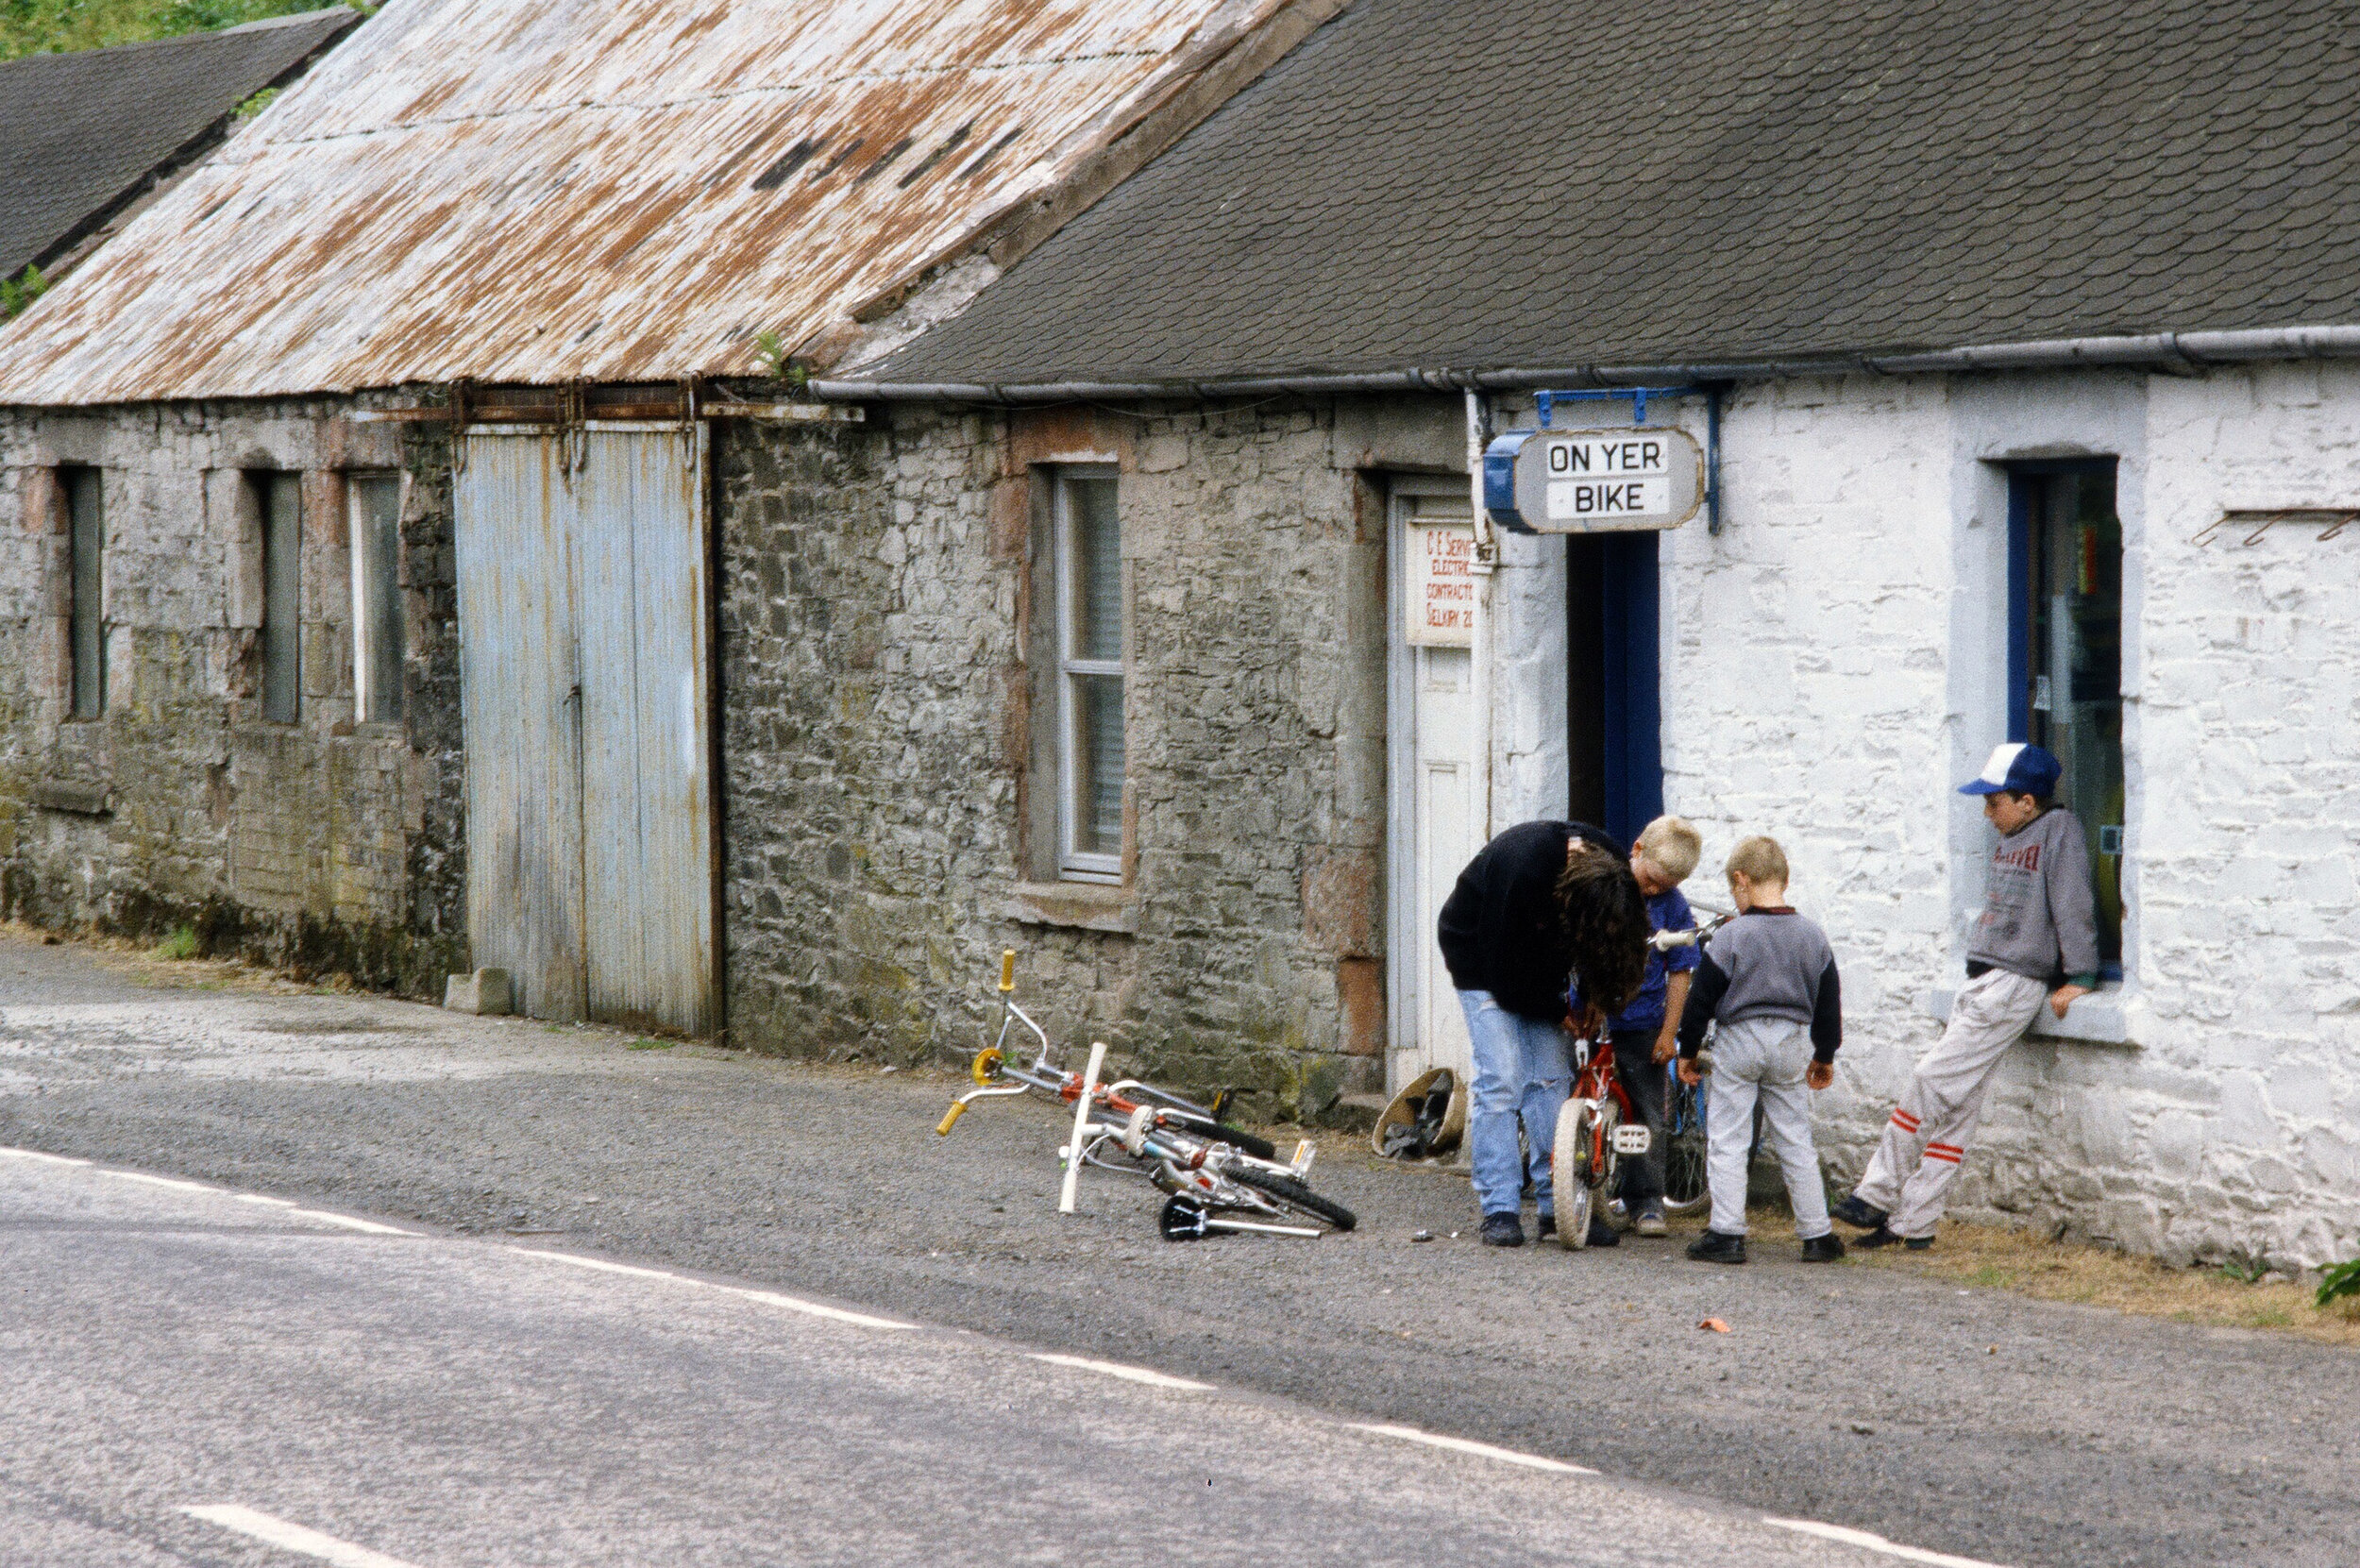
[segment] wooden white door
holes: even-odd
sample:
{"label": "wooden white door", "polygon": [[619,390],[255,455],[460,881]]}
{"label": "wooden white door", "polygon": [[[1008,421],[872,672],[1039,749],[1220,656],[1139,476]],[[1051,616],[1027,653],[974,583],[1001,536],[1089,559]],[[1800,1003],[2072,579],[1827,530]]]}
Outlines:
{"label": "wooden white door", "polygon": [[1481,743],[1471,641],[1475,582],[1466,570],[1474,555],[1469,496],[1465,481],[1397,481],[1391,496],[1391,592],[1388,727],[1391,782],[1389,844],[1390,1082],[1394,1088],[1434,1066],[1470,1074],[1471,1054],[1465,1024],[1435,936],[1440,912],[1460,870],[1485,841],[1479,750]]}

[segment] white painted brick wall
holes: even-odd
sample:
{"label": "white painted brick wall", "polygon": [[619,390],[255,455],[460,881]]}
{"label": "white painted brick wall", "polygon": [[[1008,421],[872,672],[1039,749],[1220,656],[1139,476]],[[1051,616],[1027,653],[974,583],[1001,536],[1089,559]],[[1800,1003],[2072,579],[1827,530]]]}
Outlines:
{"label": "white painted brick wall", "polygon": [[1724,415],[1726,534],[1680,530],[1666,548],[1664,665],[1666,800],[1705,830],[1708,854],[1691,894],[1719,900],[1718,863],[1743,834],[1774,834],[1795,864],[1795,902],[1828,924],[1845,969],[1848,1045],[1819,1118],[1823,1154],[1845,1174],[1857,1173],[1891,1102],[1940,1029],[1919,999],[1957,981],[1957,916],[1973,905],[1988,833],[1950,791],[2003,724],[1992,666],[2004,623],[2005,482],[1996,459],[2079,451],[2117,455],[2125,538],[2133,904],[2126,1047],[2039,1038],[2016,1049],[2003,1070],[1959,1189],[1957,1213],[2055,1222],[2177,1259],[2236,1255],[2314,1264],[2360,1250],[2360,875],[2353,846],[2360,830],[2360,529],[2327,544],[2288,527],[2249,548],[2236,532],[2200,549],[2189,539],[2228,506],[2360,504],[2360,369],[2309,365],[2173,378],[2077,377],[1793,382],[1739,396]]}

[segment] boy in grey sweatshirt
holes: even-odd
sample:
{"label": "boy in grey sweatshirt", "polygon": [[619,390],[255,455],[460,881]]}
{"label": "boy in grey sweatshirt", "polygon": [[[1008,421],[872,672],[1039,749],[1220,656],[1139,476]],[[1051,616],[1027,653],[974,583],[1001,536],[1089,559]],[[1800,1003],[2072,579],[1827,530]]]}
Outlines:
{"label": "boy in grey sweatshirt", "polygon": [[1680,1078],[1693,1087],[1702,1078],[1697,1056],[1709,1023],[1714,1030],[1713,1079],[1707,1102],[1708,1170],[1711,1206],[1708,1231],[1687,1249],[1692,1259],[1729,1264],[1746,1262],[1745,1199],[1755,1108],[1763,1110],[1764,1139],[1783,1170],[1805,1262],[1833,1261],[1845,1254],[1831,1228],[1811,1126],[1809,1091],[1828,1087],[1842,1032],[1839,973],[1828,938],[1818,924],[1786,904],[1788,863],[1777,841],[1757,835],[1739,844],[1725,868],[1738,916],[1711,938],[1685,1005],[1677,1035]]}
{"label": "boy in grey sweatshirt", "polygon": [[1943,1038],[1916,1069],[1910,1086],[1890,1119],[1866,1172],[1853,1194],[1832,1209],[1834,1216],[1869,1232],[1855,1244],[1874,1248],[1903,1240],[1911,1250],[1930,1249],[1947,1192],[1980,1117],[1991,1078],[2006,1051],[2028,1031],[2045,1003],[2062,1020],[2074,999],[2098,988],[2099,964],[2092,876],[2082,827],[2071,813],[2050,803],[2062,771],[2056,757],[2039,747],[2012,743],[1996,749],[1983,773],[1961,787],[1961,793],[1983,796],[1985,815],[2001,835],[1990,863],[1985,902],[1969,941],[1965,986],[1958,992]]}

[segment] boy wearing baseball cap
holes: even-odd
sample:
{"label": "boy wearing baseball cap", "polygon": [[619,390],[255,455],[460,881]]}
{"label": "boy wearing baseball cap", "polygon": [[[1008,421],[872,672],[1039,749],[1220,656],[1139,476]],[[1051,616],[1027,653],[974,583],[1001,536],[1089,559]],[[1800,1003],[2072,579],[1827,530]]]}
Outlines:
{"label": "boy wearing baseball cap", "polygon": [[1985,902],[1970,940],[1965,975],[1940,1042],[1917,1067],[1855,1192],[1832,1209],[1833,1216],[1868,1232],[1855,1244],[1872,1249],[1902,1240],[1912,1250],[1930,1249],[1947,1193],[1977,1124],[1991,1078],[2007,1050],[2030,1029],[2044,1003],[2062,1020],[2073,1000],[2098,988],[2099,961],[2091,868],[2082,827],[2071,812],[2051,803],[2062,769],[2053,754],[2034,745],[2008,744],[1996,748],[1982,774],[1960,786],[1960,793],[1982,797],[1984,816],[2001,835],[1991,860]]}

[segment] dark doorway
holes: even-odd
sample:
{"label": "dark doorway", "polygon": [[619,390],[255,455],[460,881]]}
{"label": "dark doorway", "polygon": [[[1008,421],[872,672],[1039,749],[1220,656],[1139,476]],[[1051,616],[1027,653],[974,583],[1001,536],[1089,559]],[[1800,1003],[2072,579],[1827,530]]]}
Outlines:
{"label": "dark doorway", "polygon": [[1568,535],[1567,539],[1568,720],[1569,815],[1597,824],[1627,841],[1662,810],[1659,635],[1658,533],[1647,531]]}

